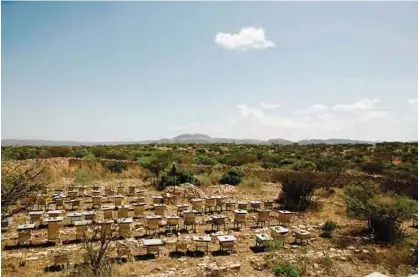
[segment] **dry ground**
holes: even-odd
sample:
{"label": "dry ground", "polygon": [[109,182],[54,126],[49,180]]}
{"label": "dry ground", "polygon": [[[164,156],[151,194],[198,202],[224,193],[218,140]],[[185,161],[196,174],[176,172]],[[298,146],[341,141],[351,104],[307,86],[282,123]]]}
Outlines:
{"label": "dry ground", "polygon": [[[255,213],[249,213],[247,227],[239,231],[228,230],[227,233],[233,234],[238,238],[234,253],[226,256],[215,256],[210,253],[202,257],[170,257],[170,252],[174,250],[176,235],[161,237],[167,241],[160,256],[150,260],[132,261],[116,265],[117,276],[260,276],[273,276],[271,268],[280,261],[289,261],[304,270],[303,276],[364,276],[374,271],[378,271],[393,276],[406,276],[415,270],[405,264],[408,249],[374,245],[370,243],[357,232],[366,223],[346,218],[342,190],[337,189],[335,194],[329,195],[318,192],[319,203],[317,208],[295,216],[289,226],[305,227],[315,235],[308,245],[293,245],[294,238],[289,234],[285,247],[261,253],[254,253],[251,248],[255,242],[255,234],[264,231],[260,229],[251,229],[256,217]],[[81,255],[81,244],[67,244],[49,247],[33,247],[26,249],[7,249],[16,244],[16,225],[29,221],[28,217],[22,213],[16,217],[10,230],[2,234],[2,276],[62,276],[63,272],[45,273],[44,269],[52,263],[52,251],[65,248],[71,251],[71,262],[79,262]],[[206,195],[225,195],[235,200],[261,200],[274,199],[280,191],[280,184],[261,183],[257,185],[227,186],[220,185],[201,187],[201,191]],[[146,191],[147,204],[151,204],[151,196],[159,194],[153,187],[136,179],[97,180],[102,186],[119,183],[141,185]],[[332,239],[327,239],[320,237],[319,225],[329,219],[335,221],[340,227],[336,230]],[[202,234],[211,227],[204,223],[211,215],[200,215],[198,219],[197,233]],[[46,241],[47,229],[35,230],[34,244]],[[142,219],[135,222],[133,236],[140,236],[144,234]],[[62,234],[64,240],[73,239],[76,231],[72,228],[65,228]],[[174,204],[179,203],[187,203],[185,199],[177,198],[176,202],[169,205],[168,214],[175,214],[176,210]],[[143,254],[144,250],[137,246],[137,239],[131,238],[127,242],[134,247],[137,254]],[[404,226],[412,236],[418,237],[418,230],[411,228],[409,222]],[[72,178],[65,178],[58,183],[64,187],[72,182]],[[26,258],[25,267],[19,267],[19,262],[23,254]],[[217,250],[219,246],[215,243],[210,243],[210,252]],[[277,211],[273,211],[273,225],[277,225]],[[227,268],[233,264],[240,264],[240,270]],[[232,218],[232,212],[223,213]],[[84,209],[92,204],[84,203]],[[182,236],[195,235],[191,233]],[[218,269],[225,266],[227,269]]]}

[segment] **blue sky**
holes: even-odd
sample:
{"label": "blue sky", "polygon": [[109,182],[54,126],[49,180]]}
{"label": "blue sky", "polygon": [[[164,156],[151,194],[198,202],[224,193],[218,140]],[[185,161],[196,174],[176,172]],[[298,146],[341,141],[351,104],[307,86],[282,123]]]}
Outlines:
{"label": "blue sky", "polygon": [[203,133],[216,137],[271,139],[342,138],[380,140],[418,140],[418,21],[418,2],[412,2],[228,2],[123,2],[2,2],[2,85],[2,138],[100,141],[153,139],[173,136],[183,133]]}

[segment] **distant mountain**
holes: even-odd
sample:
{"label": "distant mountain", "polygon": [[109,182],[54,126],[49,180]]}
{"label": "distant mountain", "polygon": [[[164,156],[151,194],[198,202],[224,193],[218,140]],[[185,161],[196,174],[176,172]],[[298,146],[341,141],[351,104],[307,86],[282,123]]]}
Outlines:
{"label": "distant mountain", "polygon": [[288,140],[282,139],[271,139],[267,141],[267,144],[272,144],[287,145],[293,144],[294,142]]}
{"label": "distant mountain", "polygon": [[280,138],[267,140],[247,139],[217,138],[213,138],[204,134],[182,134],[171,139],[150,140],[138,141],[119,141],[97,142],[64,141],[42,140],[29,140],[7,139],[2,140],[2,146],[30,146],[28,145],[37,146],[79,146],[83,145],[87,146],[98,145],[115,145],[138,144],[151,144],[155,143],[159,144],[178,143],[199,143],[203,144],[216,143],[251,144],[260,145],[271,145],[275,144],[280,145],[287,145],[297,143],[301,145],[318,144],[372,144],[376,142],[344,139],[315,139],[303,140],[296,142],[294,142]]}
{"label": "distant mountain", "polygon": [[368,141],[353,140],[347,139],[310,139],[308,140],[302,140],[298,141],[299,146],[300,145],[319,144],[373,144],[376,142]]}

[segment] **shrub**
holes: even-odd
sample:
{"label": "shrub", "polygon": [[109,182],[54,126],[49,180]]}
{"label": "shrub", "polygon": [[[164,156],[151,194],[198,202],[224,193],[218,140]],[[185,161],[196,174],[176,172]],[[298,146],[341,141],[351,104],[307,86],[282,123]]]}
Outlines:
{"label": "shrub", "polygon": [[370,162],[363,164],[361,167],[362,171],[363,171],[370,175],[378,174],[382,173],[384,169],[384,165],[382,163],[376,162]]}
{"label": "shrub", "polygon": [[188,183],[197,184],[197,180],[193,173],[187,170],[182,168],[178,169],[176,165],[174,163],[170,171],[166,173],[162,176],[161,181],[157,187],[157,189],[161,190],[168,186],[174,186],[179,185],[184,183]]}
{"label": "shrub", "polygon": [[288,263],[280,263],[273,268],[273,272],[275,276],[284,277],[299,277],[300,275],[300,273],[298,269],[294,266]]}
{"label": "shrub", "polygon": [[363,182],[358,182],[347,187],[345,192],[346,196],[347,212],[349,216],[360,218],[367,219],[369,226],[373,232],[375,241],[392,242],[401,235],[400,225],[402,221],[409,219],[418,211],[418,202],[408,197],[391,192],[387,193],[382,193],[378,191],[378,187],[372,181],[367,181]]}
{"label": "shrub", "polygon": [[79,185],[86,186],[90,185],[92,182],[93,178],[91,170],[90,170],[86,168],[83,168],[76,171],[75,174],[76,183]]}
{"label": "shrub", "polygon": [[324,237],[328,237],[328,238],[332,237],[332,232],[337,228],[337,224],[334,222],[329,220],[325,222],[325,223],[322,227],[323,235]]}
{"label": "shrub", "polygon": [[242,179],[244,176],[244,175],[243,171],[239,168],[237,167],[233,167],[235,168],[230,169],[227,173],[223,175],[219,182],[222,184],[239,185],[237,184],[241,183]]}
{"label": "shrub", "polygon": [[127,170],[127,164],[122,162],[113,162],[107,165],[108,170],[109,170],[114,173],[120,173]]}
{"label": "shrub", "polygon": [[305,210],[309,206],[312,197],[315,191],[318,187],[314,174],[310,172],[290,172],[281,176],[282,189],[282,193],[284,208],[290,210]]}

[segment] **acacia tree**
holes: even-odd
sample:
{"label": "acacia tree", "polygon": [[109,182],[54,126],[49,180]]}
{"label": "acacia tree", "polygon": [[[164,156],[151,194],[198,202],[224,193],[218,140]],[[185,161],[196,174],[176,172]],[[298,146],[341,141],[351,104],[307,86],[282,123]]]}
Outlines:
{"label": "acacia tree", "polygon": [[46,174],[48,166],[44,165],[37,161],[35,162],[31,161],[30,163],[24,164],[19,163],[18,165],[12,166],[2,166],[1,187],[1,208],[2,217],[11,216],[25,209],[33,203],[28,202],[23,205],[18,205],[19,201],[28,196],[41,190],[48,182]]}
{"label": "acacia tree", "polygon": [[76,268],[71,272],[70,276],[75,277],[81,276],[103,277],[107,277],[111,276],[112,272],[111,264],[109,262],[107,258],[113,249],[111,242],[115,240],[118,236],[118,224],[112,224],[111,228],[107,229],[95,219],[83,235],[82,247],[85,251],[84,262],[83,266]]}
{"label": "acacia tree", "polygon": [[171,164],[173,160],[173,156],[171,152],[161,152],[163,153],[158,153],[154,156],[141,158],[139,160],[139,164],[143,167],[148,170],[154,175],[155,179],[154,178],[154,183],[157,183],[157,181],[160,176],[161,172],[162,172]]}
{"label": "acacia tree", "polygon": [[369,180],[370,181],[358,181],[346,187],[345,191],[346,197],[347,211],[348,215],[356,218],[367,219],[369,227],[373,232],[375,241],[393,242],[402,233],[400,228],[402,221],[412,218],[412,215],[418,211],[418,202],[409,197],[397,194],[393,192],[381,192],[378,185]]}

